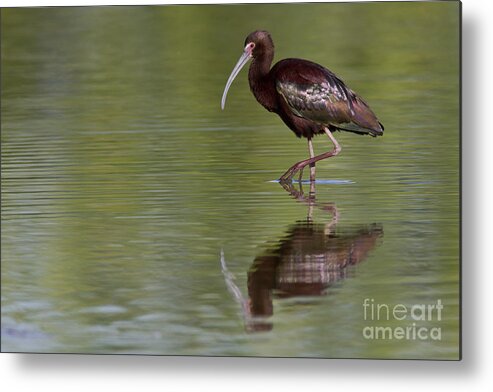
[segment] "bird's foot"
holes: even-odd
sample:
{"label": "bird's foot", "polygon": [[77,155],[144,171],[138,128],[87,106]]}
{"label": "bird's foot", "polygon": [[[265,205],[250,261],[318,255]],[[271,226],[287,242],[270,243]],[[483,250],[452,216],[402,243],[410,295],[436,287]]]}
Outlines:
{"label": "bird's foot", "polygon": [[295,164],[291,167],[279,178],[279,182],[283,183],[287,183],[287,182],[291,183],[293,178],[296,174],[298,172],[300,172],[299,178],[299,182],[301,182],[303,173],[303,170],[307,163],[306,161],[302,161]]}
{"label": "bird's foot", "polygon": [[296,165],[289,169],[279,178],[279,182],[282,183],[292,183],[292,179],[295,174],[300,170],[295,168]]}

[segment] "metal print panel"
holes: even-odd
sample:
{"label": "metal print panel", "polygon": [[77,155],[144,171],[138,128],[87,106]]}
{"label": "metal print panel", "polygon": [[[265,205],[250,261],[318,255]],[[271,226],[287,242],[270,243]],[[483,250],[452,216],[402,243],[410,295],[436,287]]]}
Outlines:
{"label": "metal print panel", "polygon": [[460,354],[460,2],[375,2],[347,3],[35,8],[5,8],[1,10],[1,236],[2,352],[12,352],[457,360]]}

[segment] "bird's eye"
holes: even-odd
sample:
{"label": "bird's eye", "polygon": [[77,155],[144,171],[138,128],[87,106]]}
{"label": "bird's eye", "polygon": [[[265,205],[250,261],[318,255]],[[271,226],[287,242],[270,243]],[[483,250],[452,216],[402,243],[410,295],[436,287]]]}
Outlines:
{"label": "bird's eye", "polygon": [[251,42],[248,44],[249,49],[253,50],[255,46],[255,43]]}

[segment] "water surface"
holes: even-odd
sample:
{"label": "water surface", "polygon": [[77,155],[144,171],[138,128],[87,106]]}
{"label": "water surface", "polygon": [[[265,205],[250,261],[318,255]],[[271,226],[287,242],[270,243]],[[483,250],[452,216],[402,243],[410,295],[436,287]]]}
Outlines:
{"label": "water surface", "polygon": [[[458,3],[415,3],[54,8],[2,9],[1,108],[2,217],[1,238],[2,276],[2,347],[3,351],[275,356],[457,359],[459,350],[459,164]],[[252,98],[244,70],[231,87],[224,112],[219,109],[223,87],[250,30],[269,29],[276,44],[276,59],[301,56],[326,65],[368,101],[387,129],[381,139],[336,133],[343,150],[339,157],[319,162],[314,194],[307,183],[284,187],[274,182],[290,165],[308,156],[306,141],[297,139],[276,116],[267,112]],[[365,326],[411,327],[414,320],[364,320],[364,304],[365,298],[387,305],[444,304],[441,320],[418,321],[418,327],[441,327],[441,339],[366,339],[363,333]],[[330,148],[329,140],[321,136],[314,141],[317,153]]]}

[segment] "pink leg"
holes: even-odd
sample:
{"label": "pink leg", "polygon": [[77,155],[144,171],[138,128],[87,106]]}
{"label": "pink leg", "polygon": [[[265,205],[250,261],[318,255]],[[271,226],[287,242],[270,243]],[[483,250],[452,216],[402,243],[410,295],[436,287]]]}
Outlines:
{"label": "pink leg", "polygon": [[[310,166],[310,182],[314,182],[315,180],[315,173],[316,169],[315,167],[315,163],[311,163]],[[310,158],[314,158],[315,156],[313,146],[312,139],[308,139],[308,146]],[[299,177],[298,181],[300,182],[302,181],[303,171],[304,167],[299,170]]]}
{"label": "pink leg", "polygon": [[[283,174],[279,180],[282,182],[288,182],[292,181],[292,177],[299,171],[303,169],[305,166],[314,164],[319,161],[339,154],[341,150],[341,147],[328,128],[324,126],[324,130],[334,145],[334,149],[328,152],[310,158],[296,163]],[[313,181],[315,178],[315,172],[313,166]],[[310,179],[312,182],[312,175]]]}
{"label": "pink leg", "polygon": [[[310,163],[310,182],[314,182],[315,181],[315,177],[316,171],[315,163]],[[313,146],[312,139],[310,139],[308,140],[310,159],[311,157],[311,159],[315,157]]]}

